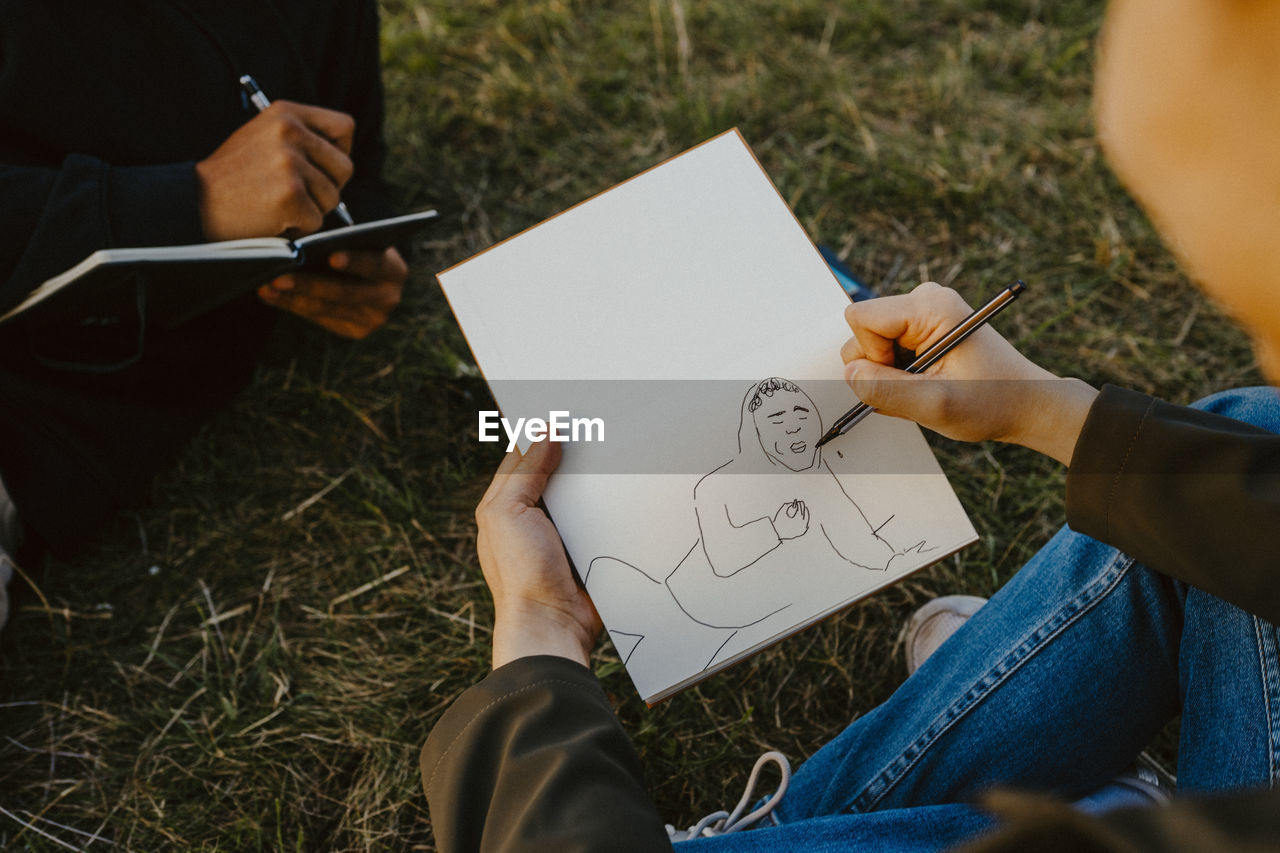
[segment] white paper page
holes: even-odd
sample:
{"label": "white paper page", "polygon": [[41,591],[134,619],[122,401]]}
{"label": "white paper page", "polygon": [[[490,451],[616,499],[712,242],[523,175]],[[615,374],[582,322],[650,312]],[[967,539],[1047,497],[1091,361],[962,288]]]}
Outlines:
{"label": "white paper page", "polygon": [[651,701],[976,540],[972,527],[915,425],[875,415],[818,451],[812,443],[856,401],[841,379],[847,298],[811,242],[736,131],[717,137],[440,274],[440,282],[505,417],[543,417],[556,410],[604,422],[604,441],[570,443],[545,495],[546,504],[641,695]]}

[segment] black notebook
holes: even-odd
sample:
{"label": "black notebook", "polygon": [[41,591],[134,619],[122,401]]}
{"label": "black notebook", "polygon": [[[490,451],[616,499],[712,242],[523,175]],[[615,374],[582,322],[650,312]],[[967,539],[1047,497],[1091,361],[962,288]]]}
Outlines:
{"label": "black notebook", "polygon": [[68,270],[44,282],[15,307],[0,317],[0,324],[21,315],[60,325],[102,325],[136,318],[140,312],[148,325],[171,328],[293,269],[326,268],[329,255],[342,250],[381,249],[405,239],[438,215],[434,209],[319,232],[293,241],[278,237],[245,239],[192,245],[104,249],[94,252]]}

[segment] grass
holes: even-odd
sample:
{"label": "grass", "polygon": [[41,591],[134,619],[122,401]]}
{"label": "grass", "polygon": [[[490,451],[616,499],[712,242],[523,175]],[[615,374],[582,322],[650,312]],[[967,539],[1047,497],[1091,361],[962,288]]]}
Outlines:
{"label": "grass", "polygon": [[[432,850],[432,839],[415,756],[428,731],[452,698],[486,672],[491,609],[474,556],[473,510],[500,452],[474,441],[474,413],[488,398],[431,274],[723,129],[739,126],[807,229],[885,293],[935,278],[978,300],[1013,276],[1031,281],[1036,293],[997,325],[1022,348],[1056,372],[1135,387],[1180,402],[1258,379],[1244,338],[1200,299],[1106,166],[1093,136],[1088,105],[1101,2],[968,0],[536,2],[382,0],[391,170],[406,208],[438,206],[445,220],[421,247],[405,303],[387,329],[362,344],[342,343],[300,326],[283,328],[247,393],[203,431],[174,468],[157,479],[149,503],[118,517],[82,556],[25,567],[39,591],[22,599],[0,651],[0,845],[17,849]],[[983,538],[965,552],[651,711],[642,707],[607,643],[595,663],[642,755],[657,805],[667,820],[683,824],[736,798],[756,753],[777,747],[797,761],[890,693],[901,674],[892,639],[909,610],[932,595],[956,591],[988,594],[1011,575],[1062,521],[1062,471],[1027,451],[932,441]]]}

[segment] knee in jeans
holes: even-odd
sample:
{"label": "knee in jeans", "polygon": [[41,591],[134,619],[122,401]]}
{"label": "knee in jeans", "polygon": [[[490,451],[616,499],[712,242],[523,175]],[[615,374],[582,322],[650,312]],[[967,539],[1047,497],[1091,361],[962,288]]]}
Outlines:
{"label": "knee in jeans", "polygon": [[1191,408],[1200,410],[1248,423],[1276,432],[1280,432],[1280,392],[1269,386],[1255,386],[1246,388],[1225,390],[1205,397],[1191,404]]}

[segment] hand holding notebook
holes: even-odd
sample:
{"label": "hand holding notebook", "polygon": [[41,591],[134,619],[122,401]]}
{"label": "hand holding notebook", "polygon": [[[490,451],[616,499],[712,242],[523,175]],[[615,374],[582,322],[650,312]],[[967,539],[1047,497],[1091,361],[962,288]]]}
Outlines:
{"label": "hand holding notebook", "polygon": [[23,315],[41,322],[69,325],[108,322],[126,312],[141,312],[146,324],[166,328],[175,326],[283,274],[311,269],[331,270],[329,260],[334,254],[363,250],[380,251],[418,231],[438,215],[430,210],[315,233],[295,240],[278,237],[244,239],[192,245],[109,249],[99,250],[61,274],[46,281],[19,304],[0,317],[1,323]]}
{"label": "hand holding notebook", "polygon": [[477,551],[482,570],[495,602],[495,627],[492,656],[494,669],[521,656],[549,654],[568,658],[585,665],[603,625],[584,589],[575,581],[557,531],[538,502],[562,455],[558,444],[545,440],[530,447],[526,454],[508,453],[477,508]]}

